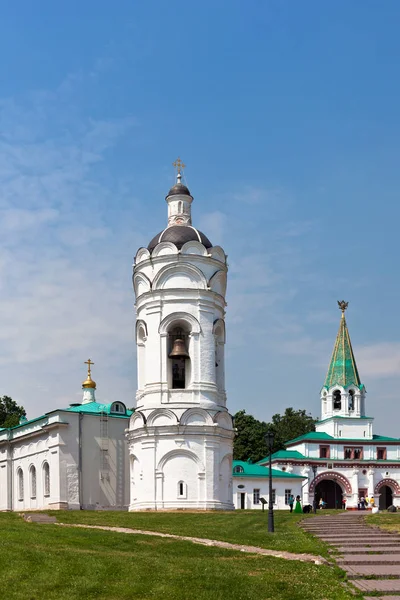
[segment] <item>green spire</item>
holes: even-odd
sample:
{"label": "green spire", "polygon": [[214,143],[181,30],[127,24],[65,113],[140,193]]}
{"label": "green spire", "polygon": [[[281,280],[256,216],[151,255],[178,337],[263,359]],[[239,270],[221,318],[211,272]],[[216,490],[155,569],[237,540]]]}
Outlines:
{"label": "green spire", "polygon": [[362,387],[359,376],[355,360],[348,330],[345,317],[345,311],[349,303],[342,301],[338,301],[338,305],[342,312],[341,320],[331,360],[325,381],[324,387],[329,388],[335,385],[346,387],[352,384],[360,388]]}

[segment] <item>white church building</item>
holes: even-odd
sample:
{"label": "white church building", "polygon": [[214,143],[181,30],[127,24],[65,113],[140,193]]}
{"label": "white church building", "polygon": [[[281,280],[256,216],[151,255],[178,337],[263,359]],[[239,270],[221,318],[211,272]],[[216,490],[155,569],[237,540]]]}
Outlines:
{"label": "white church building", "polygon": [[227,258],[222,248],[213,245],[207,237],[192,225],[191,210],[193,198],[181,179],[182,162],[178,159],[175,164],[177,168],[177,181],[167,194],[168,221],[166,227],[151,240],[148,246],[137,251],[133,273],[133,281],[136,300],[136,331],[138,382],[135,411],[130,420],[128,437],[130,460],[130,510],[163,509],[233,509],[232,494],[232,464],[234,429],[226,404],[224,358],[225,346],[225,296],[227,281]]}
{"label": "white church building", "polygon": [[65,509],[127,509],[129,502],[129,460],[124,434],[132,412],[126,409],[125,404],[119,401],[106,404],[98,403],[95,397],[96,383],[91,377],[91,363],[89,358],[87,379],[82,384],[83,394],[82,403],[74,403],[66,408],[54,410],[31,420],[22,419],[16,427],[0,429],[0,511],[14,510]]}
{"label": "white church building", "polygon": [[[374,434],[373,429],[374,418],[366,415],[366,389],[360,378],[355,359],[345,318],[345,313],[348,303],[342,301],[338,303],[342,312],[339,329],[325,381],[321,391],[321,420],[316,423],[316,432],[311,432],[287,442],[285,450],[276,452],[272,457],[273,469],[306,477],[302,489],[302,499],[304,504],[318,502],[322,498],[330,508],[342,508],[344,499],[347,509],[356,509],[361,498],[373,498],[374,504],[385,510],[391,505],[400,506],[400,439]],[[268,464],[268,457],[257,463],[262,466]]]}

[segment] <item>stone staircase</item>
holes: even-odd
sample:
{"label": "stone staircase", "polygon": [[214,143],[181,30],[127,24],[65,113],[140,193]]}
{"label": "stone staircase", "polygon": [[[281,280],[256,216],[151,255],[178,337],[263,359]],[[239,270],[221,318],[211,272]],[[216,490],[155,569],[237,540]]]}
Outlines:
{"label": "stone staircase", "polygon": [[363,592],[374,594],[374,596],[365,596],[365,600],[400,600],[400,535],[387,532],[371,527],[366,524],[362,513],[354,512],[342,512],[328,515],[321,513],[314,517],[305,519],[302,523],[302,527],[308,532],[318,537],[333,547],[334,557],[338,566],[347,572],[348,577],[354,586]]}

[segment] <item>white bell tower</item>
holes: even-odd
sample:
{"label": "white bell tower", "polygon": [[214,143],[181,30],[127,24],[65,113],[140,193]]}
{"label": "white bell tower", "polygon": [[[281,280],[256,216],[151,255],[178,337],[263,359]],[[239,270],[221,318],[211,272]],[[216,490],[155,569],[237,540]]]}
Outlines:
{"label": "white bell tower", "polygon": [[234,431],[231,417],[226,409],[224,362],[227,267],[226,256],[221,247],[212,245],[206,236],[192,226],[191,213],[192,196],[181,180],[183,165],[179,158],[174,164],[177,170],[177,181],[166,197],[168,208],[168,226],[153,238],[148,247],[139,249],[135,259],[133,281],[136,300],[136,335],[138,370],[138,386],[135,411],[131,418],[128,434],[131,466],[130,510],[162,509],[232,509],[232,460]]}

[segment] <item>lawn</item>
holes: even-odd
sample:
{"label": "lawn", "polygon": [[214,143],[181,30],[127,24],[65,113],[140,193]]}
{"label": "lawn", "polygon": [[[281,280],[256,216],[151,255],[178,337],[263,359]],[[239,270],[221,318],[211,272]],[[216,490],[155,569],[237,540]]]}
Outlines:
{"label": "lawn", "polygon": [[257,511],[199,512],[198,513],[176,512],[149,512],[81,511],[56,511],[52,513],[62,523],[76,523],[125,527],[219,540],[240,544],[252,545],[270,549],[329,556],[328,546],[318,539],[299,528],[298,523],[304,517],[287,511],[275,511],[275,534],[269,534],[267,530],[267,512]]}
{"label": "lawn", "polygon": [[366,522],[370,525],[374,525],[395,533],[400,533],[400,512],[394,513],[383,512],[372,515],[372,514],[366,516]]}
{"label": "lawn", "polygon": [[199,546],[186,542],[106,532],[27,523],[17,514],[0,514],[0,564],[2,597],[8,600],[159,600],[224,600],[232,598],[236,600],[354,600],[363,598],[353,594],[343,583],[343,572],[333,567],[247,554],[210,547]]}

